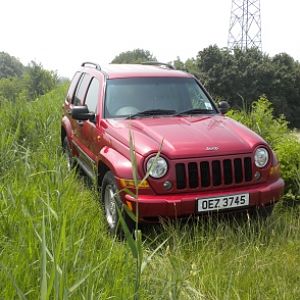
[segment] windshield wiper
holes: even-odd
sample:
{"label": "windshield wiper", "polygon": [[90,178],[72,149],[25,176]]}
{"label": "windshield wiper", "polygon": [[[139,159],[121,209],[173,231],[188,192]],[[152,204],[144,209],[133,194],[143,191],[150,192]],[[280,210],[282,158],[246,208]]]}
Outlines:
{"label": "windshield wiper", "polygon": [[185,110],[180,112],[174,115],[177,116],[185,115],[198,114],[212,114],[216,111],[213,110],[203,109],[187,109],[189,110]]}
{"label": "windshield wiper", "polygon": [[136,113],[129,116],[125,119],[131,119],[142,116],[147,116],[164,115],[172,115],[177,112],[175,110],[157,109],[153,109],[151,110],[147,110]]}

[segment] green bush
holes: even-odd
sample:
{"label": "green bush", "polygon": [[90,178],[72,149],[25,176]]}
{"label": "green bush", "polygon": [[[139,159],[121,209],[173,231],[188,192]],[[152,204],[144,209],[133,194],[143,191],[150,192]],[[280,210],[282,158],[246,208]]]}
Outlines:
{"label": "green bush", "polygon": [[286,190],[290,190],[294,194],[299,194],[299,184],[298,179],[299,181],[300,165],[300,144],[296,137],[291,135],[283,137],[281,141],[276,144],[275,150],[278,156],[281,166],[282,175],[285,181],[286,186]]}
{"label": "green bush", "polygon": [[272,103],[268,99],[264,97],[260,97],[257,101],[253,102],[251,107],[249,111],[245,108],[242,110],[233,110],[229,111],[227,115],[232,118],[242,123],[257,133],[265,139],[273,148],[277,143],[281,141],[283,136],[290,134],[290,130],[288,128],[288,123],[283,115],[276,119],[273,114],[273,110]]}
{"label": "green bush", "polygon": [[281,164],[282,176],[286,184],[285,189],[287,194],[286,198],[293,199],[299,199],[300,182],[299,178],[300,170],[300,143],[297,138],[288,127],[288,123],[283,115],[278,118],[274,118],[272,103],[263,96],[253,103],[249,111],[246,109],[240,111],[238,110],[232,110],[228,112],[228,116],[242,123],[263,137],[271,146],[276,153]]}

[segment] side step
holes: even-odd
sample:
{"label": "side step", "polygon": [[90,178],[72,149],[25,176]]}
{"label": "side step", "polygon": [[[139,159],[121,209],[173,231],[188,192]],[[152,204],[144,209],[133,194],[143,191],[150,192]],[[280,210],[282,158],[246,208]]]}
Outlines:
{"label": "side step", "polygon": [[96,179],[96,175],[94,171],[81,160],[77,157],[74,157],[74,158],[80,167],[89,178],[93,181],[97,180]]}

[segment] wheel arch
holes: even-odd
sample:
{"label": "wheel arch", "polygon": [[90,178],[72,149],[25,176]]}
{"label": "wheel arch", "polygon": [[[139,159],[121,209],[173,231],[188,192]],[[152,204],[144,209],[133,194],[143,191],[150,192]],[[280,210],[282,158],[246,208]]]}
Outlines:
{"label": "wheel arch", "polygon": [[70,121],[66,116],[64,116],[61,123],[61,143],[63,144],[64,139],[67,135],[70,140],[72,137],[72,130],[71,126]]}
{"label": "wheel arch", "polygon": [[132,178],[132,165],[130,161],[120,153],[113,149],[108,147],[104,147],[100,152],[99,159],[97,164],[98,168],[98,182],[99,186],[101,186],[103,179],[104,176],[107,171],[111,171],[116,178],[128,178],[126,179]]}

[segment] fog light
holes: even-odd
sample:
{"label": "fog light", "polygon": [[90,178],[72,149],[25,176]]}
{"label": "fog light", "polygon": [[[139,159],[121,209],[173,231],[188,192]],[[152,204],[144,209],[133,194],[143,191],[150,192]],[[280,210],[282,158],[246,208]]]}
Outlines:
{"label": "fog light", "polygon": [[172,187],[172,183],[169,181],[165,181],[163,184],[164,189],[166,190],[170,190]]}
{"label": "fog light", "polygon": [[255,180],[258,181],[261,177],[261,173],[258,171],[256,171],[256,173],[254,175]]}

